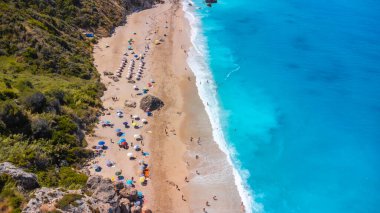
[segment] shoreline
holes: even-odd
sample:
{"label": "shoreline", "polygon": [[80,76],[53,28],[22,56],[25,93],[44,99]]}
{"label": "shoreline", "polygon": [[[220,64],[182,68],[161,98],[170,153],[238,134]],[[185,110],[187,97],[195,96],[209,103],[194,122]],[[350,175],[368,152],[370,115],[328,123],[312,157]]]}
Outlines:
{"label": "shoreline", "polygon": [[[192,0],[184,0],[183,9],[185,13],[185,18],[190,22],[191,34],[190,39],[192,44],[189,53],[191,55],[188,59],[188,63],[197,79],[196,85],[199,96],[204,106],[204,108],[210,120],[210,124],[212,128],[212,132],[213,140],[217,143],[218,147],[226,156],[228,164],[231,166],[234,177],[235,184],[239,193],[239,195],[242,200],[242,207],[246,213],[252,212],[252,208],[259,212],[262,207],[255,203],[253,201],[252,195],[242,176],[241,172],[236,166],[233,159],[233,153],[230,152],[232,148],[228,146],[225,138],[220,119],[221,110],[217,96],[217,86],[215,82],[207,60],[208,56],[208,48],[206,44],[207,40],[202,33],[201,21],[199,19],[195,14],[194,7],[188,6],[189,4],[195,5]],[[213,95],[206,95],[211,94]]]}
{"label": "shoreline", "polygon": [[[143,126],[139,132],[144,138],[143,152],[149,152],[151,156],[145,157],[138,156],[137,160],[143,159],[148,162],[151,173],[147,187],[136,186],[145,194],[145,202],[144,206],[151,209],[155,212],[200,212],[204,207],[209,212],[239,212],[241,208],[241,200],[234,181],[232,167],[225,168],[226,157],[213,139],[211,123],[195,84],[195,77],[188,65],[188,50],[191,46],[190,35],[190,27],[183,10],[181,2],[167,3],[127,16],[127,24],[117,27],[111,37],[102,38],[94,49],[94,58],[103,83],[108,87],[102,98],[105,108],[113,108],[110,115],[105,115],[101,119],[115,119],[113,113],[119,108],[126,114],[143,114],[139,108],[131,109],[123,106],[124,100],[136,97],[135,92],[125,80],[114,82],[103,75],[103,71],[114,72],[120,63],[123,52],[128,46],[127,41],[133,32],[136,32],[136,41],[133,45],[136,52],[141,52],[147,42],[146,38],[150,38],[150,49],[146,56],[146,69],[140,82],[146,83],[146,79],[154,79],[155,83],[148,93],[161,98],[165,104],[164,108],[159,111],[153,111],[153,118],[148,118],[148,124]],[[115,168],[105,168],[101,173],[95,173],[91,168],[91,174],[99,174],[106,177],[112,178],[115,169],[121,169],[129,175],[135,175],[138,166],[136,161],[127,160],[126,153],[131,151],[117,150],[114,144],[110,144],[110,149],[106,151],[105,156],[96,158],[103,166],[105,160],[109,158],[115,162]],[[95,137],[86,136],[90,147],[96,144],[98,140],[105,140],[108,145],[109,136],[115,134],[114,130],[102,128],[98,125],[94,133]],[[138,132],[134,130],[125,130],[127,142],[134,141],[130,136]],[[154,46],[151,41],[162,38],[164,40],[160,45]],[[110,99],[116,95],[121,101],[114,102]],[[115,124],[115,128],[119,128],[122,122],[118,120]],[[195,142],[199,136],[201,145]],[[185,177],[189,179],[189,183],[185,182]],[[217,201],[213,200],[213,196],[217,196]],[[207,201],[211,206],[206,206]],[[113,140],[118,139],[113,136]]]}

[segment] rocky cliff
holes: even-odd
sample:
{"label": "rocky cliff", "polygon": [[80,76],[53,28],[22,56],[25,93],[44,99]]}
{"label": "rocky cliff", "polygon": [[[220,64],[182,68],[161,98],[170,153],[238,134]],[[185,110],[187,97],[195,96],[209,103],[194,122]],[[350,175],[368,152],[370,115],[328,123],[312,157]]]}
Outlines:
{"label": "rocky cliff", "polygon": [[30,199],[27,205],[22,211],[26,213],[47,212],[51,212],[59,210],[61,212],[78,212],[82,213],[103,212],[131,213],[152,212],[148,209],[144,209],[141,207],[142,201],[138,196],[136,190],[129,188],[124,188],[120,190],[116,190],[115,186],[110,179],[105,179],[99,176],[93,176],[88,179],[85,189],[79,190],[67,190],[46,188],[44,187],[36,190],[32,199]]}

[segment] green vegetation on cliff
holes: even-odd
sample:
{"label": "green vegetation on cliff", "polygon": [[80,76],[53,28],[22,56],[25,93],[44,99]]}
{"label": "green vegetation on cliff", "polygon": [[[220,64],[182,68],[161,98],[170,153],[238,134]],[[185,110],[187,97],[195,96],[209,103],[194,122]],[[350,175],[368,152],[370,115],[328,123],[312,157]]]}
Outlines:
{"label": "green vegetation on cliff", "polygon": [[[70,168],[81,164],[92,153],[85,149],[86,143],[83,132],[90,130],[96,119],[96,114],[101,104],[100,100],[104,87],[100,82],[98,74],[92,62],[92,45],[97,39],[87,39],[82,32],[94,32],[98,35],[105,35],[110,33],[112,29],[123,21],[125,10],[121,0],[106,1],[98,0],[0,0],[0,162],[9,161],[30,171],[34,172],[38,175],[40,184],[47,186],[60,186],[73,189],[80,188],[87,180],[86,176],[75,172]],[[14,210],[18,211],[14,203],[22,200],[18,192],[11,192],[14,188],[11,182],[5,177],[0,176],[0,204],[7,202]]]}

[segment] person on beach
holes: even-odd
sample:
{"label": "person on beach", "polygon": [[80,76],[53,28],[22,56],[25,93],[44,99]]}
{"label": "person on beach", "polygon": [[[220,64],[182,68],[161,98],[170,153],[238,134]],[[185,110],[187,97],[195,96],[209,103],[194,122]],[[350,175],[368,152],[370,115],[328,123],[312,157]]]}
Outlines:
{"label": "person on beach", "polygon": [[185,178],[185,182],[189,182],[187,175]]}
{"label": "person on beach", "polygon": [[206,206],[210,206],[209,202],[207,200],[206,202]]}
{"label": "person on beach", "polygon": [[197,159],[199,159],[199,156],[197,155],[194,157]]}
{"label": "person on beach", "polygon": [[200,175],[199,171],[197,170],[196,169],[196,174],[199,175]]}
{"label": "person on beach", "polygon": [[217,198],[214,194],[213,199],[213,200],[217,201]]}

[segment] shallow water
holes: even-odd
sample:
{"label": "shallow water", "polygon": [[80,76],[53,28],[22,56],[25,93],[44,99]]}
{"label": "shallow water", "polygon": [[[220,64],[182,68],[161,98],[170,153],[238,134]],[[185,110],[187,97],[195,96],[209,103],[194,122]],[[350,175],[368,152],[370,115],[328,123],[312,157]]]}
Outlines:
{"label": "shallow water", "polygon": [[380,138],[380,23],[380,2],[372,0],[321,0],[317,1],[283,0],[266,1],[262,0],[224,0],[210,8],[206,8],[201,0],[195,0],[196,6],[203,7],[195,12],[202,22],[202,32],[207,41],[199,41],[199,45],[204,42],[208,48],[208,62],[212,72],[213,80],[206,74],[197,76],[204,86],[207,78],[211,87],[214,79],[217,89],[217,96],[220,106],[219,114],[227,143],[232,151],[235,165],[245,179],[250,191],[254,196],[254,203],[263,207],[258,211],[273,212],[376,212],[380,197],[378,191],[380,187],[380,159],[379,154]]}

